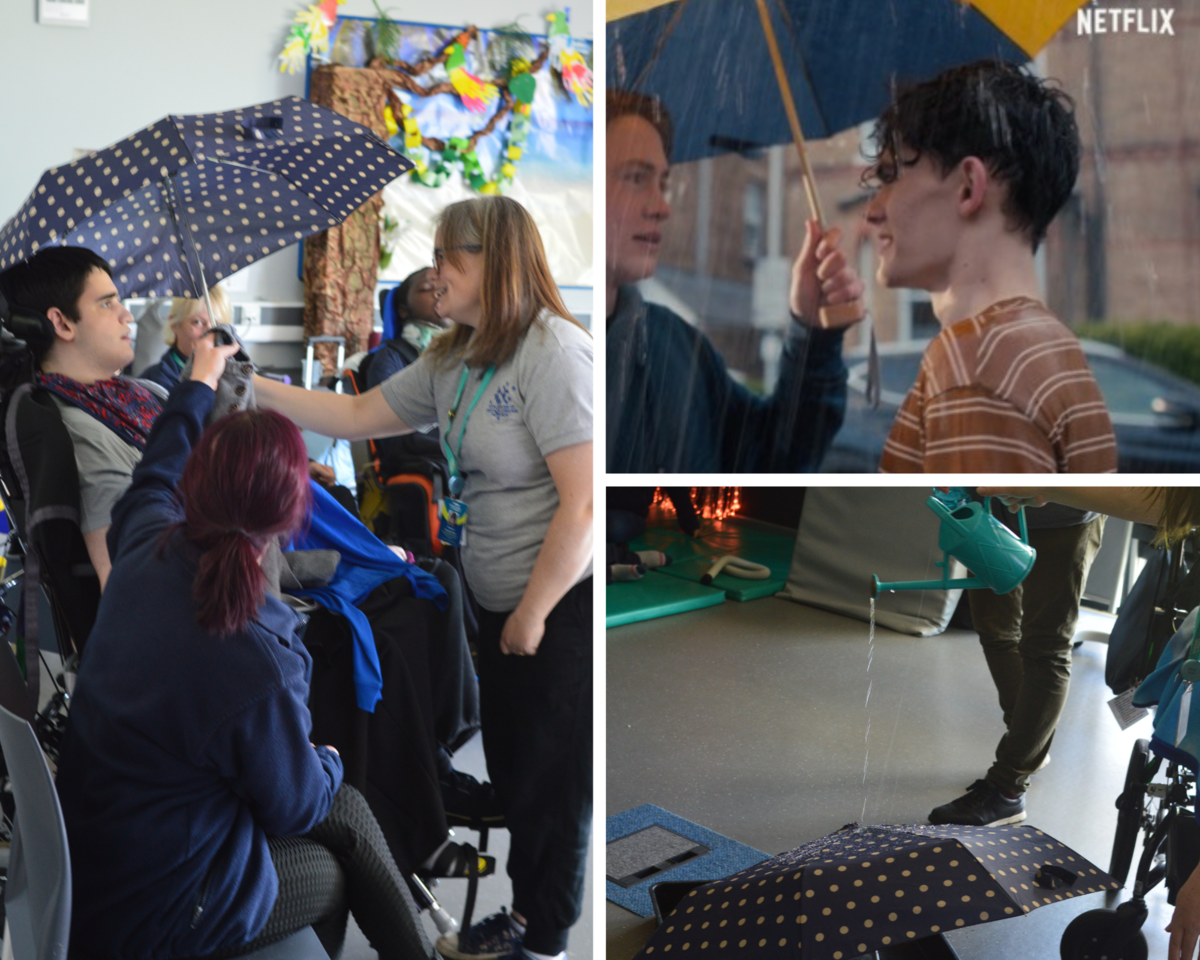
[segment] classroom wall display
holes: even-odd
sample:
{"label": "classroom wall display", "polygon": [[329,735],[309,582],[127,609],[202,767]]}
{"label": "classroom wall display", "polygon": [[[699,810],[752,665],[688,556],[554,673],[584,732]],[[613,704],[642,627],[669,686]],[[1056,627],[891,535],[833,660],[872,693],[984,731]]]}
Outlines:
{"label": "classroom wall display", "polygon": [[392,145],[415,161],[416,170],[385,188],[380,219],[380,280],[400,280],[414,269],[430,263],[437,214],[450,203],[481,194],[503,193],[526,205],[541,231],[553,275],[560,286],[592,286],[592,43],[569,36],[569,10],[550,11],[536,28],[482,29],[339,17],[330,30],[327,51],[312,60],[368,71],[378,84],[378,110]]}

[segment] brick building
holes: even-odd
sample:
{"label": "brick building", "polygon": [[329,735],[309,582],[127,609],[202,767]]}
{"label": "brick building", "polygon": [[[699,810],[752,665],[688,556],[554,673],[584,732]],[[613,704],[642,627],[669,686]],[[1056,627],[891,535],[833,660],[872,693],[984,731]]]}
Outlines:
{"label": "brick building", "polygon": [[[1151,319],[1200,324],[1200,72],[1186,65],[1200,61],[1200,4],[1175,6],[1172,36],[1129,33],[1084,36],[1069,22],[1038,58],[1038,71],[1059,81],[1075,100],[1083,144],[1083,164],[1074,196],[1052,226],[1040,261],[1048,304],[1069,324],[1095,319],[1122,321]],[[689,311],[725,353],[731,367],[757,378],[772,347],[761,343],[763,329],[777,328],[786,306],[786,274],[799,249],[807,207],[793,147],[771,149],[756,157],[729,156],[677,166],[672,172],[672,213],[656,279],[661,293]],[[841,227],[869,285],[868,302],[880,342],[929,338],[938,328],[921,294],[887,290],[874,283],[875,257],[862,219],[866,194],[860,186],[862,127],[810,145],[809,151],[828,221]],[[1125,7],[1151,6],[1128,0]]]}

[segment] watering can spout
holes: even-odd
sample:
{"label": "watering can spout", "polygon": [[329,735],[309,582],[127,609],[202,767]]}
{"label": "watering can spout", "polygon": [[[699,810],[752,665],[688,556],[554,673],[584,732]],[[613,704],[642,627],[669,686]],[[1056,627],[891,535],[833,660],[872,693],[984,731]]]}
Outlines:
{"label": "watering can spout", "polygon": [[[947,497],[934,495],[927,500],[927,505],[940,520],[938,544],[944,554],[941,580],[883,583],[873,576],[872,597],[885,590],[938,589],[963,588],[967,589],[988,588],[999,594],[1005,594],[1016,588],[1030,572],[1036,558],[1036,551],[1029,546],[1023,512],[1020,518],[1021,534],[1020,539],[990,514],[990,501],[947,503]],[[963,564],[975,576],[965,579],[949,579],[949,569],[951,557]]]}

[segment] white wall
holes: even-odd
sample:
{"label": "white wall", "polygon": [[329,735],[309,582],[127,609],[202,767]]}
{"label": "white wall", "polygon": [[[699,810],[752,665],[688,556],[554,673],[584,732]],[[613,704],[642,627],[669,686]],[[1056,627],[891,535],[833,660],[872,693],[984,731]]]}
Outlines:
{"label": "white wall", "polygon": [[[309,0],[90,0],[90,26],[83,28],[38,25],[35,0],[0,0],[0,225],[15,214],[46,168],[72,160],[72,149],[99,149],[170,113],[185,114],[211,112],[304,93],[304,76],[279,74],[275,61],[295,15]],[[382,0],[381,4],[395,19],[493,27],[518,20],[533,34],[545,31],[543,15],[557,5],[537,0],[453,0],[426,13]],[[293,246],[247,269],[248,291],[235,299],[303,300],[303,287],[296,277],[298,253]],[[592,3],[571,2],[572,30],[581,37],[592,37]],[[343,15],[375,16],[372,0],[349,0],[338,10]]]}

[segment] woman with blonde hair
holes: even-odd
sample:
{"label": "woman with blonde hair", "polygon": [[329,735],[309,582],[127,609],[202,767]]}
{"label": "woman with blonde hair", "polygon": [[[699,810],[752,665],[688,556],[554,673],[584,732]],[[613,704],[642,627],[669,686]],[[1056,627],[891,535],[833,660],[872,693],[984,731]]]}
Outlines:
{"label": "woman with blonde hair", "polygon": [[[145,369],[140,375],[141,379],[150,380],[171,391],[179,384],[181,371],[192,354],[195,344],[214,324],[204,301],[185,297],[177,297],[172,300],[164,336],[168,349],[158,362]],[[209,287],[209,297],[217,324],[227,324],[231,322],[232,312],[228,296],[221,286]]]}
{"label": "woman with blonde hair", "polygon": [[434,341],[418,361],[360,397],[308,392],[256,377],[257,401],[324,435],[348,438],[389,436],[437,425],[453,480],[439,510],[443,542],[461,542],[466,578],[481,608],[479,663],[484,750],[511,836],[508,870],[513,885],[513,908],[439,941],[438,950],[449,958],[556,957],[565,955],[568,931],[580,914],[591,813],[592,611],[592,340],[565,308],[549,270],[539,233],[526,209],[499,195],[447,206],[439,218],[434,251],[439,314],[455,321],[450,331]]}

